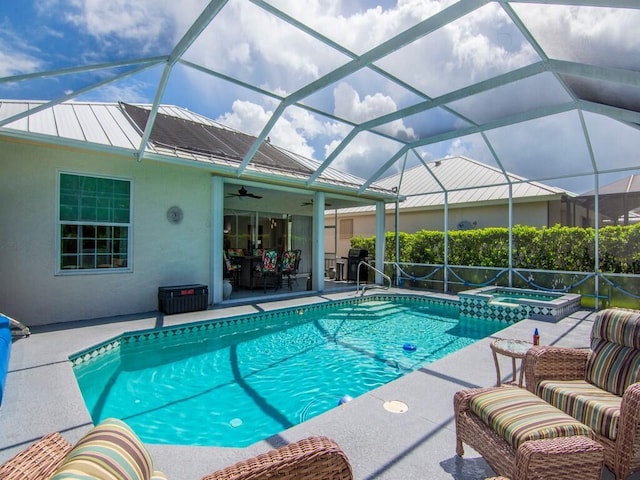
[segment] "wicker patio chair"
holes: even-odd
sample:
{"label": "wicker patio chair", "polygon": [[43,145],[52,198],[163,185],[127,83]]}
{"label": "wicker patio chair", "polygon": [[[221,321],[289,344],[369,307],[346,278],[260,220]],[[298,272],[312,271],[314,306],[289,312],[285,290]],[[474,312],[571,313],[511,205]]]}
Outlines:
{"label": "wicker patio chair", "polygon": [[332,440],[326,437],[310,437],[237,463],[206,476],[201,480],[259,480],[274,479],[307,480],[349,480],[353,478],[350,464],[346,456],[337,444]]}
{"label": "wicker patio chair", "polygon": [[[264,479],[299,480],[352,480],[352,470],[346,455],[334,441],[325,437],[309,437],[240,462],[205,476],[202,480],[260,480]],[[58,433],[52,433],[45,436],[4,464],[0,466],[0,480],[47,480],[62,463],[65,458],[72,450],[72,445]],[[165,477],[156,472],[158,476],[152,475],[152,479]],[[101,442],[104,451],[106,441],[103,436]],[[101,429],[112,420],[102,424]],[[78,443],[83,443],[84,436]],[[132,439],[138,438],[133,434]]]}
{"label": "wicker patio chair", "polygon": [[58,433],[54,432],[46,435],[2,465],[0,465],[0,479],[5,480],[47,480],[61,463],[65,457],[72,449],[72,445]]}
{"label": "wicker patio chair", "polygon": [[611,469],[618,480],[624,479],[640,468],[640,311],[618,309],[608,309],[598,312],[591,331],[591,349],[582,349],[547,346],[535,346],[528,351],[523,362],[527,389],[557,407],[593,428],[596,440],[604,446],[605,464]]}

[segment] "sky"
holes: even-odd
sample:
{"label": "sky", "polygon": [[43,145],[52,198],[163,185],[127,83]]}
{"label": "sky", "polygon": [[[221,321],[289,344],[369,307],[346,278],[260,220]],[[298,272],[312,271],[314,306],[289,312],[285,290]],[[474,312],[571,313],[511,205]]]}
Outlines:
{"label": "sky", "polygon": [[[548,58],[635,71],[640,68],[640,37],[636,34],[640,10],[515,3],[507,9],[492,1],[484,6],[421,37],[375,62],[375,66],[341,77],[286,108],[268,134],[273,143],[321,162],[339,147],[332,166],[366,178],[383,168],[385,177],[408,165],[461,154],[522,176],[579,193],[594,189],[592,151],[602,185],[639,171],[640,134],[636,128],[596,113],[571,110],[477,133],[422,144],[390,165],[385,165],[405,141],[417,141],[535,109],[551,107],[571,101],[571,95],[550,71],[383,124],[373,133],[360,133],[343,149],[342,142],[355,125],[459,90]],[[246,133],[258,136],[284,98],[393,37],[455,4],[454,0],[273,0],[267,1],[229,0],[191,45],[171,72],[160,102],[184,107]],[[21,0],[0,2],[0,78],[36,72],[49,72],[72,67],[145,59],[169,54],[207,5],[205,0]],[[82,101],[152,103],[157,94],[164,64],[131,73],[139,64],[0,83],[0,98],[50,100],[67,95]],[[606,82],[575,83],[583,95],[605,91],[615,106],[622,90]],[[628,92],[637,110],[640,103],[640,87],[627,86]],[[290,24],[267,10],[273,7],[296,24]],[[105,81],[103,86],[83,93],[83,88]],[[120,80],[106,83],[114,75],[124,75]],[[528,42],[528,33],[537,43]]]}

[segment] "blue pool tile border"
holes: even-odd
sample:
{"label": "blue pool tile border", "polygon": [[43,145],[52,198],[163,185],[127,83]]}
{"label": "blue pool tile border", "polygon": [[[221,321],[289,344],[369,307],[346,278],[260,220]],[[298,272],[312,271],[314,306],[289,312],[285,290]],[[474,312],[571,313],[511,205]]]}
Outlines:
{"label": "blue pool tile border", "polygon": [[237,331],[239,327],[259,327],[279,319],[290,318],[292,313],[316,314],[327,310],[376,301],[391,301],[402,303],[422,304],[426,306],[445,307],[456,309],[456,314],[460,302],[456,299],[446,299],[421,295],[405,294],[378,294],[339,300],[334,300],[262,312],[257,312],[172,326],[126,332],[69,356],[73,367],[92,361],[104,354],[113,354],[132,344],[161,342],[169,338],[176,338],[195,337],[204,332],[217,331],[224,333],[231,331]]}

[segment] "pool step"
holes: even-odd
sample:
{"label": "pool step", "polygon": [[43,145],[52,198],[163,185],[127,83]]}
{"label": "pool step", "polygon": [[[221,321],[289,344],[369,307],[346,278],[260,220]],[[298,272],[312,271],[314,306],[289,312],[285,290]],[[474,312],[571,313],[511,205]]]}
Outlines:
{"label": "pool step", "polygon": [[499,307],[510,308],[520,308],[521,305],[517,303],[508,302],[495,300],[491,300],[487,303],[489,303],[489,305],[494,305]]}

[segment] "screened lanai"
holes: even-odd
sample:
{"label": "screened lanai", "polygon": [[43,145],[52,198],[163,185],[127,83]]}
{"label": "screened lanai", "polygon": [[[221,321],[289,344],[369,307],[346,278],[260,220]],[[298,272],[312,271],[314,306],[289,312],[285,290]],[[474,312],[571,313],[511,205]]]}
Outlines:
{"label": "screened lanai", "polygon": [[[42,101],[31,108],[1,118],[0,133],[12,135],[11,123],[30,121],[37,137],[40,112],[67,101],[149,103],[150,113],[136,149],[136,160],[143,163],[150,156],[149,143],[161,104],[177,105],[255,137],[232,172],[241,184],[261,145],[268,142],[320,163],[304,184],[312,190],[329,167],[362,177],[361,193],[382,179],[420,165],[435,179],[435,189],[422,194],[448,194],[457,189],[429,165],[436,159],[461,154],[505,172],[501,185],[511,189],[514,175],[565,190],[569,198],[584,192],[595,192],[591,206],[596,236],[600,226],[599,188],[640,173],[640,39],[635,32],[640,20],[640,5],[634,0],[581,0],[338,1],[250,0],[177,2],[144,0],[133,2],[23,2],[2,11],[0,99]],[[637,282],[624,291],[633,297],[637,291]],[[594,275],[600,271],[596,252]]]}

